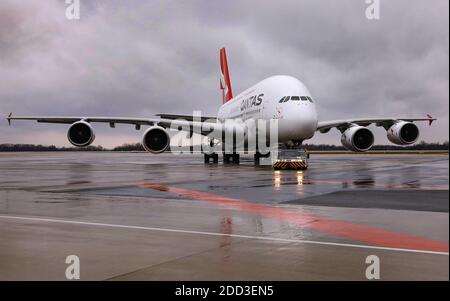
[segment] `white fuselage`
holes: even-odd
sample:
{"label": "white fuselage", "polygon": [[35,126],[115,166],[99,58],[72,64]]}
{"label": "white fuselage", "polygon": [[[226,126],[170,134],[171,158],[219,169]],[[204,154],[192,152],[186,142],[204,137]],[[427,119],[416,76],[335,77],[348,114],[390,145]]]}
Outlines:
{"label": "white fuselage", "polygon": [[[227,119],[240,119],[242,120],[255,119],[269,120],[274,119],[278,119],[278,138],[280,142],[286,142],[290,140],[302,140],[311,138],[314,134],[317,128],[318,118],[315,105],[312,101],[310,93],[304,84],[296,78],[289,76],[279,75],[270,77],[249,88],[221,106],[218,112],[218,117],[219,121],[223,121]],[[289,95],[289,100],[282,102],[279,101]]]}

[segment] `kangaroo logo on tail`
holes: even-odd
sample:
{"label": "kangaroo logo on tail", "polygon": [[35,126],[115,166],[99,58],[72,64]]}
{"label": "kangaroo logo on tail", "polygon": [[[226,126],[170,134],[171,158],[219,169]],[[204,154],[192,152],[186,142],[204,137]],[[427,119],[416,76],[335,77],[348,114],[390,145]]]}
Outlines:
{"label": "kangaroo logo on tail", "polygon": [[233,98],[229,73],[225,48],[221,48],[220,51],[220,66],[221,70],[220,87],[221,91],[222,89],[223,103],[229,102],[228,101]]}

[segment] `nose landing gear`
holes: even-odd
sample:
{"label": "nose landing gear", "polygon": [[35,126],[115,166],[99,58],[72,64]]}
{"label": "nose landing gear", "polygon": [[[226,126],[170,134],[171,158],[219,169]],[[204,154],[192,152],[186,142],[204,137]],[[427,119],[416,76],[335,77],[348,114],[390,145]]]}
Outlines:
{"label": "nose landing gear", "polygon": [[271,156],[271,153],[269,152],[266,154],[261,154],[260,152],[256,152],[254,155],[254,164],[256,165],[260,165],[260,158],[267,158]]}

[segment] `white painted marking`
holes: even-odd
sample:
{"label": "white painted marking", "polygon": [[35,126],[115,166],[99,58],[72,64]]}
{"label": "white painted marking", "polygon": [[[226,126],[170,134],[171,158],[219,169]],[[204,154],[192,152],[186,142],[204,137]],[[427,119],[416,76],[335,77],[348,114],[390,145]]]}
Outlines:
{"label": "white painted marking", "polygon": [[23,220],[41,222],[59,223],[68,224],[94,226],[128,229],[132,229],[167,232],[193,234],[211,236],[223,236],[235,238],[241,238],[261,240],[294,243],[312,244],[344,247],[359,248],[406,252],[449,256],[449,252],[442,252],[422,250],[395,248],[366,245],[351,244],[320,241],[305,240],[287,239],[274,237],[254,236],[248,235],[230,234],[210,232],[195,231],[178,229],[163,228],[139,226],[116,224],[102,223],[82,221],[64,220],[60,219],[17,216],[10,216],[0,215],[0,218],[4,219],[19,220]]}

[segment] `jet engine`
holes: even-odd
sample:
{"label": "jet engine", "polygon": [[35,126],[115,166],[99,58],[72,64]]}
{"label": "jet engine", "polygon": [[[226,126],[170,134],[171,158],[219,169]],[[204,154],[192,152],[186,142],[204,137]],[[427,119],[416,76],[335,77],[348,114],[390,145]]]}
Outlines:
{"label": "jet engine", "polygon": [[360,126],[352,126],[343,132],[341,138],[341,142],[344,147],[349,150],[357,152],[363,152],[369,150],[373,146],[374,140],[374,136],[372,132],[368,129],[364,127]]}
{"label": "jet engine", "polygon": [[412,144],[416,142],[419,136],[419,131],[418,127],[414,124],[410,122],[401,121],[392,125],[387,131],[387,136],[388,140],[395,144],[402,145],[407,145]]}
{"label": "jet engine", "polygon": [[159,126],[155,126],[148,128],[145,132],[143,136],[142,142],[143,146],[148,152],[155,153],[161,153],[168,149],[170,144],[170,137],[167,131],[163,128]]}
{"label": "jet engine", "polygon": [[78,147],[83,147],[88,146],[94,141],[95,137],[95,135],[92,127],[88,122],[82,121],[78,121],[74,123],[69,127],[67,134],[68,139],[71,144]]}

